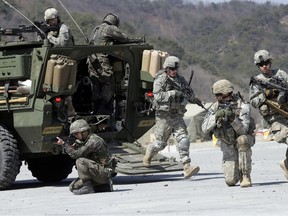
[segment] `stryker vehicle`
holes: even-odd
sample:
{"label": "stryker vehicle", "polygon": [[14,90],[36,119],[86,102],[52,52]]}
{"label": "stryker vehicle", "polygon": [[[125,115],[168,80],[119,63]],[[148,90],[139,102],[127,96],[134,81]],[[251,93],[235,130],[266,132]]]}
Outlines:
{"label": "stryker vehicle", "polygon": [[[180,170],[181,168],[174,158],[167,158],[158,154],[149,168],[145,168],[142,164],[144,149],[143,145],[137,140],[146,133],[154,124],[154,113],[151,107],[151,103],[147,99],[152,91],[153,83],[153,76],[148,70],[152,65],[152,51],[153,47],[145,43],[138,43],[107,46],[77,45],[69,47],[52,47],[45,38],[42,42],[35,40],[25,40],[23,33],[17,29],[0,29],[0,70],[0,189],[7,189],[13,184],[23,162],[28,165],[28,168],[39,181],[50,182],[56,182],[65,179],[72,171],[75,162],[64,152],[61,146],[55,144],[53,138],[58,137],[67,138],[69,134],[69,126],[74,120],[82,118],[88,122],[94,132],[106,140],[112,153],[118,160],[116,172],[127,174],[139,174]],[[99,53],[104,53],[109,55],[112,63],[116,81],[116,91],[114,95],[113,108],[111,113],[95,113],[95,107],[100,105],[93,103],[93,85],[88,73],[87,62],[87,57]],[[68,116],[67,107],[71,96],[76,115]],[[160,67],[161,61],[156,58],[156,66]],[[142,68],[144,63],[148,63],[146,70]],[[19,38],[15,41],[15,35]]]}

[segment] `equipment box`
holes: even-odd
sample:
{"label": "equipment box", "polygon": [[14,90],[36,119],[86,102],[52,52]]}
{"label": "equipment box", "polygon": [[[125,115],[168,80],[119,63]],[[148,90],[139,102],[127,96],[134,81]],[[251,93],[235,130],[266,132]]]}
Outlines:
{"label": "equipment box", "polygon": [[25,78],[29,78],[31,69],[31,55],[12,55],[8,56],[0,56],[0,80],[15,79]]}

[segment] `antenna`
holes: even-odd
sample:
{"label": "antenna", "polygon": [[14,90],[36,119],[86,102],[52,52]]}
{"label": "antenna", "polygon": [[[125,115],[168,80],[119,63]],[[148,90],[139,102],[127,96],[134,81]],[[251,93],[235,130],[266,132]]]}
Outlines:
{"label": "antenna", "polygon": [[9,6],[11,8],[17,12],[22,16],[29,22],[40,32],[42,33],[40,34],[43,34],[46,39],[46,35],[37,25],[33,24],[35,23],[33,22],[22,13],[17,9],[9,3],[7,1],[3,0],[3,2]]}
{"label": "antenna", "polygon": [[88,44],[89,44],[89,40],[82,30],[81,29],[80,27],[70,13],[67,9],[63,4],[61,1],[62,0],[58,0],[58,1],[70,17],[73,21],[77,27],[80,31],[81,33],[84,37],[84,38],[87,43]]}

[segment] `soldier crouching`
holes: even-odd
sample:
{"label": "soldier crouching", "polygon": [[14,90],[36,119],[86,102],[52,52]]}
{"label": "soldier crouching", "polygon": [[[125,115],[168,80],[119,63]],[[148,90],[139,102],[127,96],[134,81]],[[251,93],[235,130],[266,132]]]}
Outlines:
{"label": "soldier crouching", "polygon": [[233,85],[226,79],[215,82],[212,88],[212,91],[216,98],[216,102],[211,107],[206,115],[202,124],[202,129],[205,134],[212,131],[220,144],[221,150],[223,153],[222,166],[225,176],[225,181],[228,186],[235,186],[239,180],[241,187],[248,187],[252,186],[251,180],[252,158],[251,160],[252,154],[251,146],[253,146],[255,142],[255,138],[254,134],[255,126],[254,120],[250,117],[251,109],[249,103],[245,103],[240,95],[233,94]]}
{"label": "soldier crouching", "polygon": [[82,119],[80,119],[73,122],[70,127],[70,134],[73,134],[77,140],[71,145],[65,143],[62,139],[58,138],[57,144],[62,145],[64,144],[65,150],[70,157],[76,160],[76,166],[78,174],[78,178],[71,182],[69,186],[70,191],[77,195],[87,194],[96,192],[113,191],[113,186],[111,176],[115,167],[114,160],[108,151],[108,146],[102,138],[91,132],[90,127],[86,121]]}

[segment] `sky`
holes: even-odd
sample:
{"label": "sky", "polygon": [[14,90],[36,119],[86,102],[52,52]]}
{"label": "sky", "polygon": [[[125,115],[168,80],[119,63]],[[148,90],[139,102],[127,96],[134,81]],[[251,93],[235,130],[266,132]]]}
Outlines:
{"label": "sky", "polygon": [[[242,0],[245,1],[250,1],[260,3],[266,3],[268,1],[272,3],[281,4],[279,3],[285,4],[283,3],[288,4],[288,1],[286,0],[269,0],[271,1],[267,0]],[[224,2],[228,2],[231,0],[187,0],[190,1],[194,2],[199,1],[201,1],[205,3],[209,3],[213,2],[215,3]]]}

